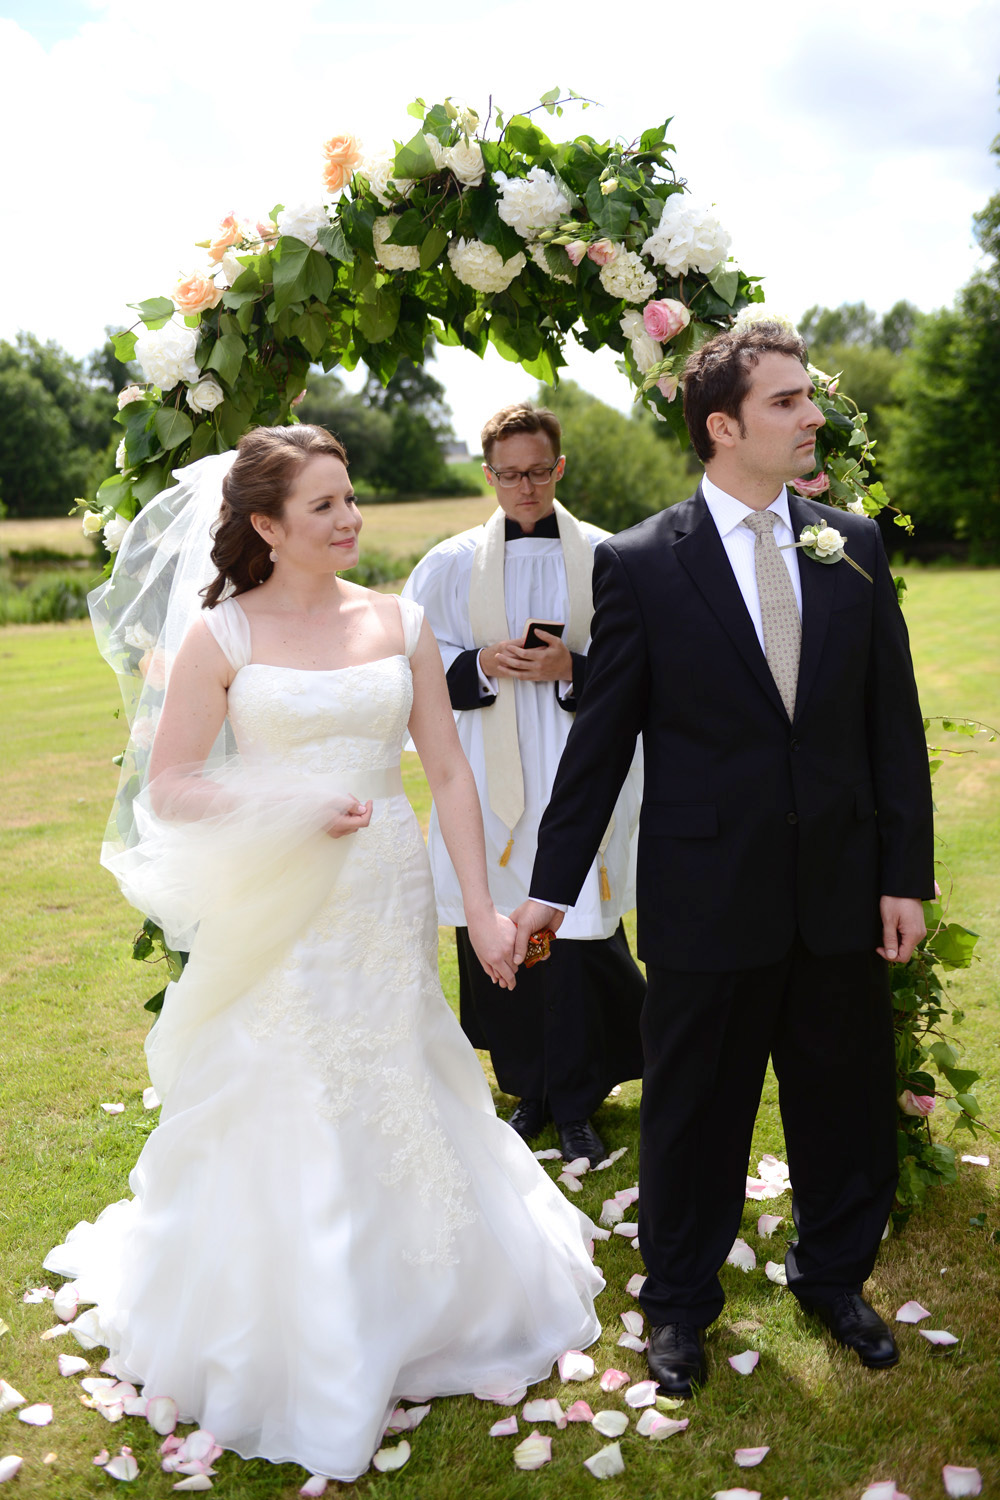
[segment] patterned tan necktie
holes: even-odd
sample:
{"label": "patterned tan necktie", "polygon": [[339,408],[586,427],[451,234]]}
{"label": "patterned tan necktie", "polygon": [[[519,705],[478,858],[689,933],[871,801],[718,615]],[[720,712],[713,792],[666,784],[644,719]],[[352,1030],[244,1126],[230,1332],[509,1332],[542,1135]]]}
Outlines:
{"label": "patterned tan necktie", "polygon": [[754,557],[762,620],[766,659],[790,720],[794,717],[801,641],[801,622],[793,585],[786,565],[774,540],[773,529],[780,518],[772,511],[765,510],[746,517],[742,523],[754,533],[756,539]]}

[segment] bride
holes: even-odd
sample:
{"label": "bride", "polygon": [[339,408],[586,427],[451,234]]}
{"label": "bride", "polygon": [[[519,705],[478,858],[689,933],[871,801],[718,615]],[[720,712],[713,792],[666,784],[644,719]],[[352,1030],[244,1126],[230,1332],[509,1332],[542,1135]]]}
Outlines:
{"label": "bride", "polygon": [[432,885],[422,838],[400,783],[400,749],[407,730],[418,748],[463,892],[471,939],[494,982],[512,987],[512,926],[489,901],[477,793],[457,739],[438,649],[417,605],[337,578],[357,562],[361,521],[341,444],[322,429],[306,425],[251,431],[232,454],[195,463],[132,524],[94,614],[111,620],[104,649],[134,685],[136,658],[144,674],[121,790],[104,857],[129,897],[191,955],[147,1041],[150,1076],[164,1104],[130,1179],[134,1197],[75,1227],[44,1265],[75,1280],[79,1300],[96,1304],[77,1321],[79,1336],[109,1346],[115,1370],[153,1396],[169,1396],[224,1447],[348,1481],[366,1471],[397,1401],[466,1392],[506,1392],[547,1377],[561,1352],[590,1345],[600,1332],[592,1301],[603,1284],[588,1255],[589,1227],[496,1112],[478,1062],[439,989]]}

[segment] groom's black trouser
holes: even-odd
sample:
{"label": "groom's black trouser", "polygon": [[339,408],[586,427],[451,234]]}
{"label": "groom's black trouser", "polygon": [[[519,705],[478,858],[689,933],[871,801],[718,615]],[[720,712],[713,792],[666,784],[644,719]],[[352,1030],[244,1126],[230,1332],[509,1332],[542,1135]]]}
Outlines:
{"label": "groom's black trouser", "polygon": [[720,974],[680,972],[649,965],[641,1031],[645,1056],[640,1145],[639,1242],[649,1276],[638,1299],[652,1325],[682,1321],[706,1328],[720,1313],[725,1302],[718,1274],[740,1229],[754,1123],[769,1053],[776,1073],[799,1242],[785,1256],[789,1287],[802,1297],[828,1298],[847,1288],[859,1290],[871,1271],[893,1200],[897,1178],[894,1042],[887,968],[874,952],[821,957],[809,953],[799,938],[779,963],[748,971]]}

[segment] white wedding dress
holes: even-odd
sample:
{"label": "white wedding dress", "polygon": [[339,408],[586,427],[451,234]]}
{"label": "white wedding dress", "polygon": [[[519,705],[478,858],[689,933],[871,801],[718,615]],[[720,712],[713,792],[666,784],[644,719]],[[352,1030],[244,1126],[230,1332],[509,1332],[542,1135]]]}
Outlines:
{"label": "white wedding dress", "polygon": [[[505,1392],[546,1377],[563,1350],[587,1347],[600,1333],[592,1301],[604,1284],[589,1255],[589,1224],[551,1182],[514,1131],[497,1119],[483,1072],[439,988],[433,887],[422,837],[398,776],[412,693],[409,660],[420,628],[420,607],[401,600],[407,654],[335,670],[309,671],[251,663],[247,618],[232,600],[212,611],[211,628],[237,671],[229,692],[229,716],[246,766],[283,782],[321,774],[334,790],[375,799],[370,827],[335,842],[342,862],[336,881],[278,961],[232,1001],[184,1031],[162,1112],[130,1178],[134,1197],[77,1226],[45,1261],[46,1268],[76,1279],[81,1301],[97,1304],[84,1325],[109,1347],[120,1374],[178,1402],[183,1418],[209,1429],[224,1447],[350,1481],[367,1469],[395,1403],[463,1392]],[[199,963],[197,949],[150,1037],[154,1041]]]}

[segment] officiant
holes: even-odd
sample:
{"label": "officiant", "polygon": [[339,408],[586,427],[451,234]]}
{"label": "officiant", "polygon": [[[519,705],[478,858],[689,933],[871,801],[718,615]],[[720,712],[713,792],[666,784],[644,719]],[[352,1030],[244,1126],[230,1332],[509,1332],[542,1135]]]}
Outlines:
{"label": "officiant", "polygon": [[[483,812],[491,894],[500,911],[512,911],[527,896],[538,827],[586,679],[592,602],[593,549],[608,533],[574,518],[555,497],[565,466],[559,421],[551,411],[519,403],[497,412],[482,429],[483,470],[500,506],[486,523],[436,545],[417,566],[402,592],[423,605],[441,650],[461,742],[475,774]],[[509,1123],[528,1141],[554,1118],[564,1158],[587,1157],[593,1166],[606,1152],[590,1118],[615,1083],[642,1075],[638,1022],[646,986],[629,950],[621,919],[634,903],[635,834],[641,793],[641,750],[632,766],[576,905],[568,914],[547,961],[520,971],[514,992],[500,991],[486,978],[468,941],[459,887],[432,810],[429,843],[440,924],[456,926],[462,1025],[474,1046],[489,1050],[500,1089],[519,1098]]]}

